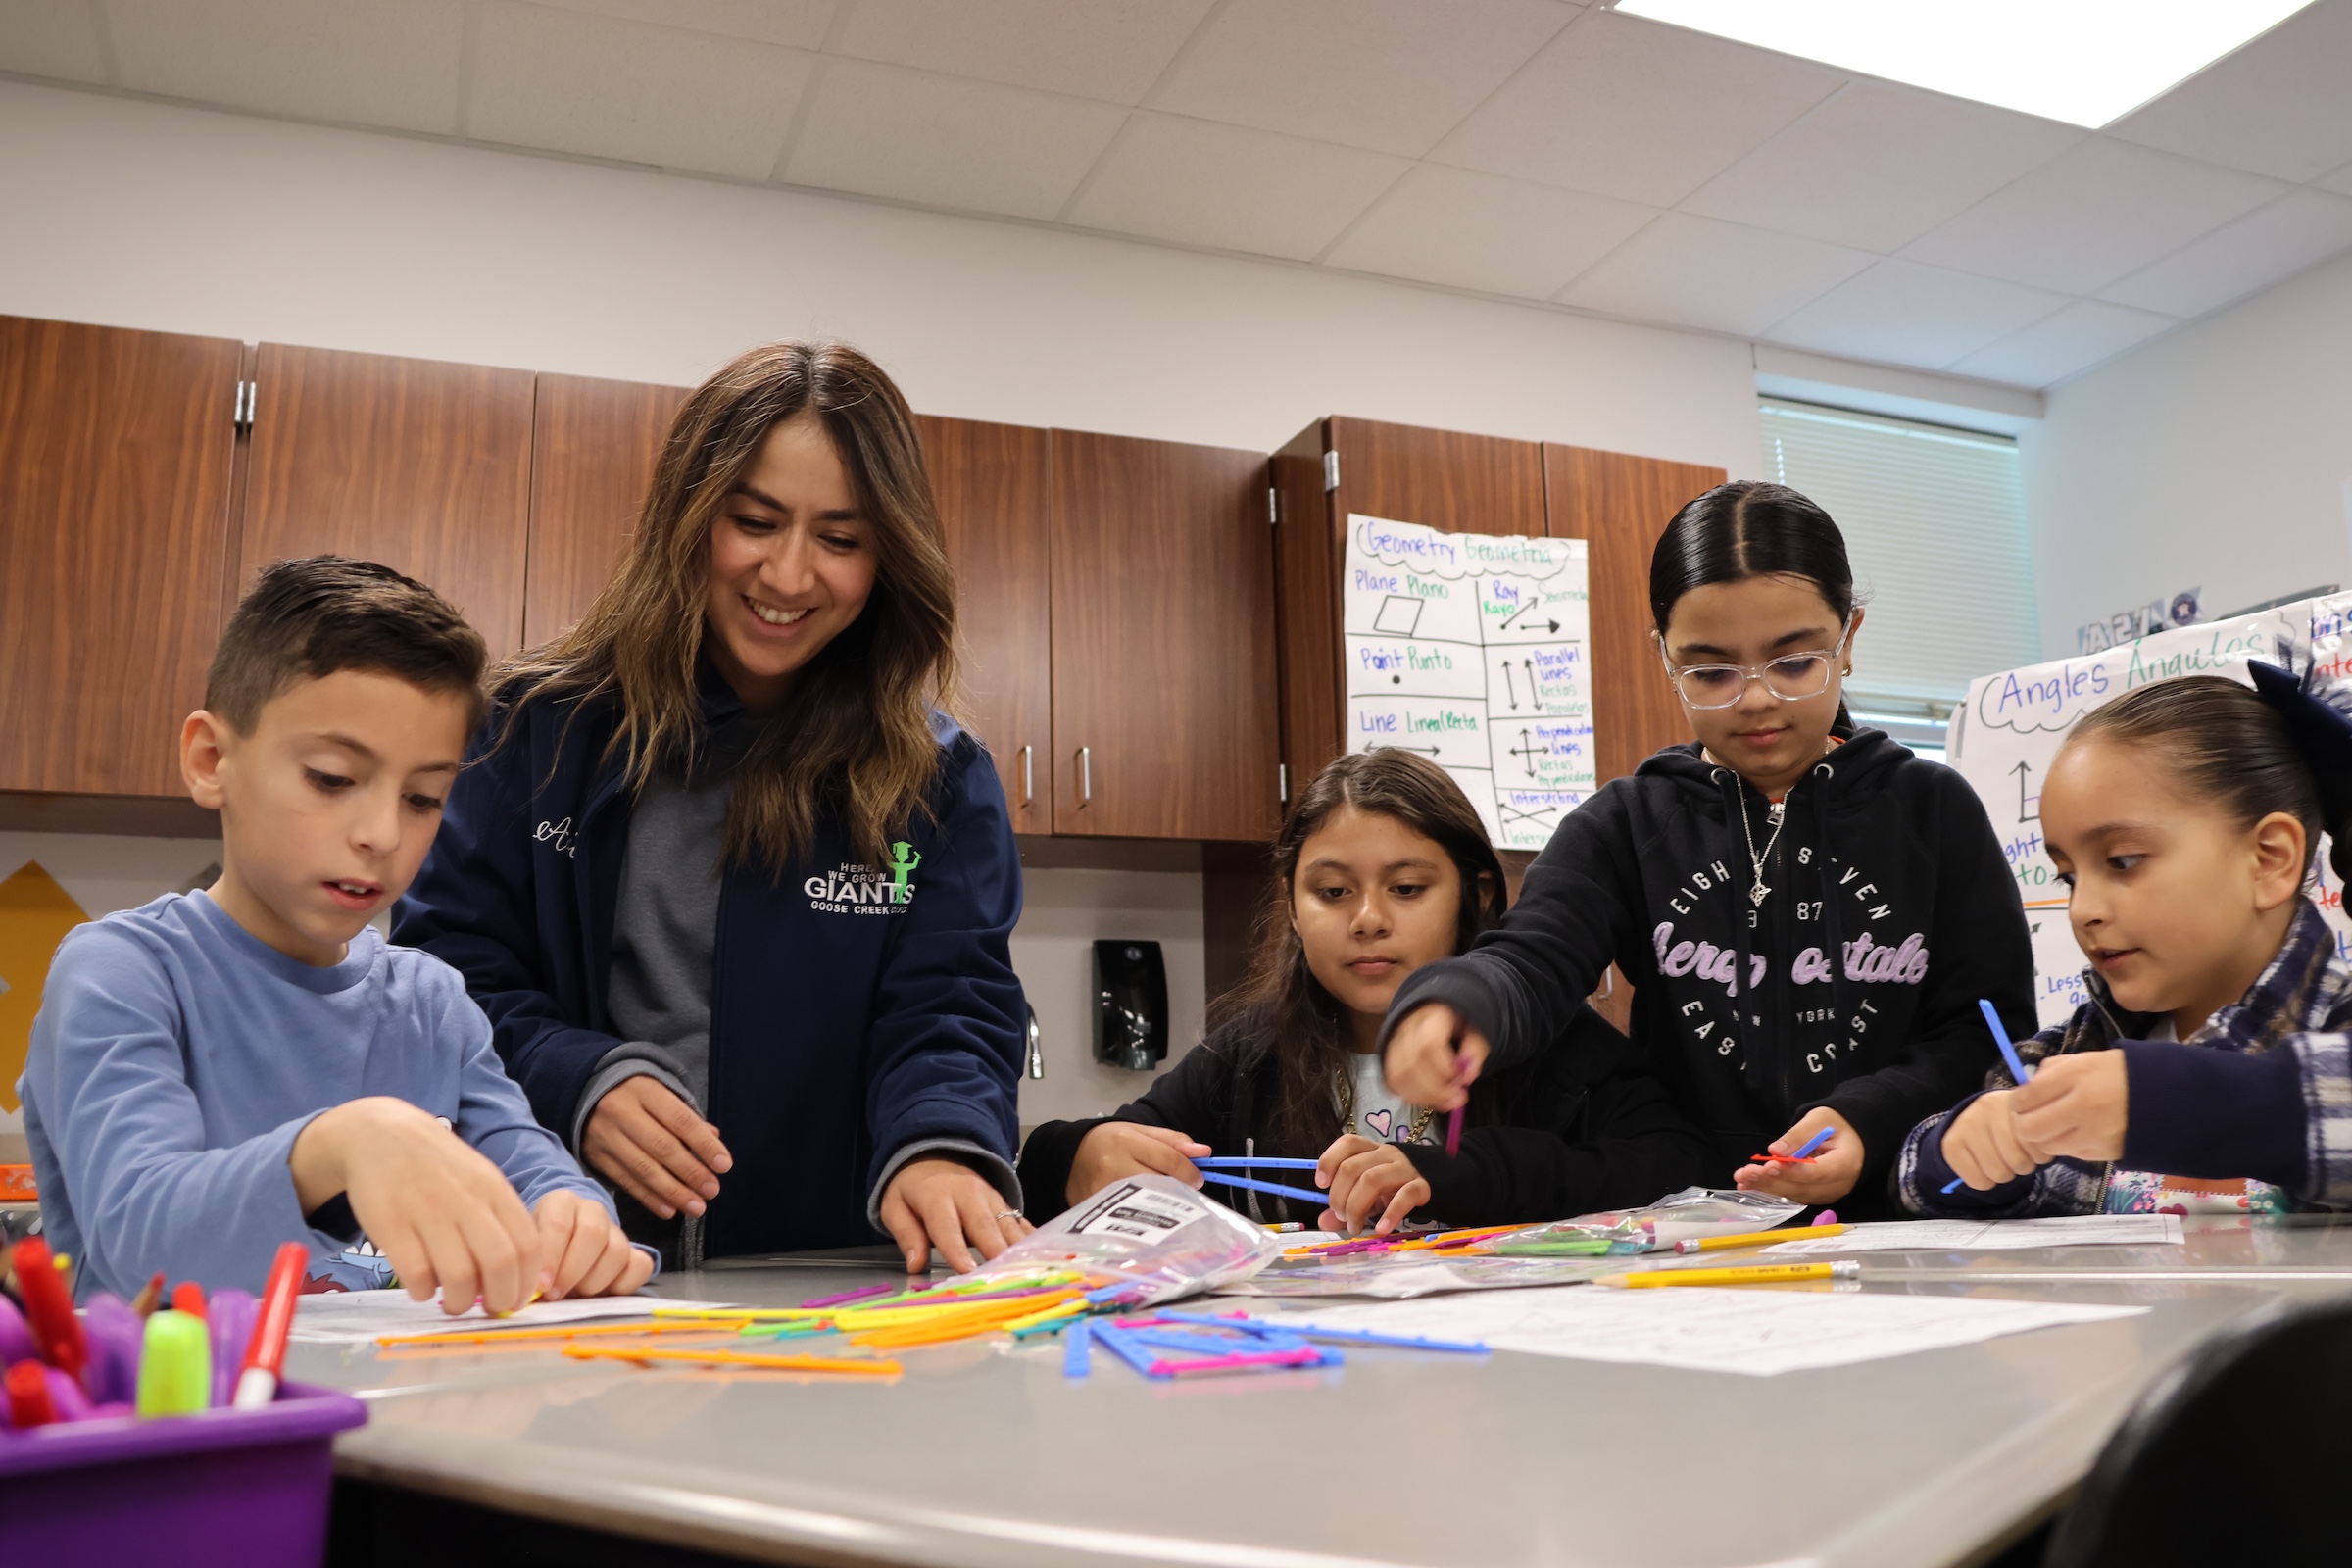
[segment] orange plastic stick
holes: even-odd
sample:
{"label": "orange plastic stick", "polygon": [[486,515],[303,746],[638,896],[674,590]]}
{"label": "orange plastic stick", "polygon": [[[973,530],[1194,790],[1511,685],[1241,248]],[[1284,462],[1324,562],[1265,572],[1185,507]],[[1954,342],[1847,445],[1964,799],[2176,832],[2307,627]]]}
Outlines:
{"label": "orange plastic stick", "polygon": [[799,1355],[762,1354],[721,1350],[705,1351],[644,1348],[566,1346],[563,1353],[574,1359],[616,1359],[636,1362],[668,1361],[864,1375],[897,1375],[904,1369],[897,1361]]}

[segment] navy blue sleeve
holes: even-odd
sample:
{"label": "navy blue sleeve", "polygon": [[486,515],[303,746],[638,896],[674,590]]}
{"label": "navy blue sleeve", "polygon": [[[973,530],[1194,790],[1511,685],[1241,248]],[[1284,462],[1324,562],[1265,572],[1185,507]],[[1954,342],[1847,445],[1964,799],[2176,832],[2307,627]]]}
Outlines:
{"label": "navy blue sleeve", "polygon": [[2128,1121],[2122,1164],[2129,1168],[2200,1179],[2253,1178],[2294,1191],[2301,1191],[2306,1173],[2306,1114],[2300,1062],[2290,1050],[2251,1054],[2201,1046],[2168,1043],[2123,1042],[2128,1081]]}
{"label": "navy blue sleeve", "polygon": [[909,902],[881,975],[868,1035],[867,1121],[874,1151],[868,1185],[878,1184],[903,1151],[930,1143],[961,1144],[994,1157],[989,1172],[1017,1206],[1013,1162],[1017,1134],[1017,1084],[1025,1032],[1025,998],[1010,963],[1008,938],[1021,910],[1021,867],[1001,787],[988,758],[966,736],[950,748],[938,823],[911,834],[922,856]]}
{"label": "navy blue sleeve", "polygon": [[1981,1191],[1962,1184],[1951,1186],[1958,1178],[1942,1153],[1943,1135],[1957,1116],[1980,1096],[1971,1095],[1948,1112],[1922,1122],[1914,1134],[1910,1156],[1901,1172],[1906,1205],[1914,1212],[1933,1216],[2004,1217],[2030,1197],[2035,1178],[2031,1173]]}
{"label": "navy blue sleeve", "polygon": [[393,939],[432,954],[460,972],[468,992],[492,1023],[492,1042],[508,1072],[523,1090],[535,1118],[563,1139],[572,1126],[578,1099],[606,1054],[621,1043],[614,1036],[571,1023],[545,985],[545,960],[537,942],[528,807],[530,759],[520,737],[503,748],[489,749],[487,728],[451,791],[432,851],[394,913]]}

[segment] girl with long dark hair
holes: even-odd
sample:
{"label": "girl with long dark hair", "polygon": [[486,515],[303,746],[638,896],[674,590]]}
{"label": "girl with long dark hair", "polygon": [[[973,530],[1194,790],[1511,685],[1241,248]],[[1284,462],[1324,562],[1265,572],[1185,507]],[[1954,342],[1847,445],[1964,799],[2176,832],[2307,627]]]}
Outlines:
{"label": "girl with long dark hair", "polygon": [[396,917],[396,940],[433,952],[463,972],[534,1113],[617,1190],[624,1224],[680,1267],[720,1255],[897,1241],[911,1270],[926,1267],[933,1246],[961,1267],[1024,1234],[1012,1162],[1023,1002],[1006,944],[1021,904],[1018,857],[993,764],[952,717],[956,590],[911,414],[886,373],[844,345],[784,342],[746,352],[693,393],[675,417],[626,556],[579,624],[497,673],[495,712],[450,798],[439,840]]}
{"label": "girl with long dark hair", "polygon": [[1194,1158],[1214,1154],[1319,1158],[1314,1184],[1329,1190],[1328,1209],[1244,1193],[1235,1203],[1261,1218],[1322,1219],[1329,1226],[1387,1231],[1410,1216],[1472,1224],[1553,1218],[1650,1199],[1692,1183],[1706,1166],[1707,1143],[1669,1106],[1658,1084],[1626,1064],[1630,1043],[1584,1004],[1569,1010],[1556,1049],[1513,1070],[1487,1075],[1470,1096],[1458,1156],[1445,1152],[1445,1119],[1392,1095],[1381,1081],[1375,1041],[1392,996],[1416,968],[1461,951],[1504,914],[1504,875],[1470,801],[1438,765],[1402,750],[1383,749],[1335,760],[1301,793],[1272,846],[1272,871],[1250,972],[1212,1010],[1210,1034],[1138,1100],[1107,1118],[1045,1124],[1029,1137],[1019,1166],[1032,1219],[1043,1219],[1121,1177],[1152,1170],[1199,1185]]}
{"label": "girl with long dark hair", "polygon": [[[1979,1084],[1995,1052],[1977,1002],[1989,999],[2014,1034],[2033,1032],[2032,964],[2023,906],[1984,808],[1957,772],[1917,758],[1881,731],[1853,726],[1841,698],[1863,620],[1841,534],[1820,507],[1787,486],[1745,481],[1717,486],[1681,509],[1655,546],[1649,584],[1658,655],[1696,738],[1660,752],[1568,815],[1528,873],[1519,906],[1468,955],[1422,969],[1397,991],[1384,1044],[1387,1078],[1400,1096],[1444,1110],[1463,1102],[1462,1083],[1538,1058],[1613,962],[1635,985],[1634,1037],[1647,1064],[1715,1146],[1710,1185],[1729,1182],[1867,1213],[1887,1203],[1887,1177],[1908,1129]],[[1807,1163],[1752,1156],[1786,1156],[1826,1128],[1830,1137]]]}

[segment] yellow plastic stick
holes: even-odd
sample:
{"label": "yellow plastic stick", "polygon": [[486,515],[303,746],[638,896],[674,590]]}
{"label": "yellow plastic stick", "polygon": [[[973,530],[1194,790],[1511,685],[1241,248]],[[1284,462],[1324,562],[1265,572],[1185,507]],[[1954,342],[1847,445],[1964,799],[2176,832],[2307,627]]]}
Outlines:
{"label": "yellow plastic stick", "polygon": [[650,1323],[589,1324],[477,1332],[438,1332],[378,1336],[375,1343],[380,1347],[501,1344],[571,1339],[580,1336],[682,1334],[717,1334],[737,1332],[731,1323],[707,1325],[670,1322]]}

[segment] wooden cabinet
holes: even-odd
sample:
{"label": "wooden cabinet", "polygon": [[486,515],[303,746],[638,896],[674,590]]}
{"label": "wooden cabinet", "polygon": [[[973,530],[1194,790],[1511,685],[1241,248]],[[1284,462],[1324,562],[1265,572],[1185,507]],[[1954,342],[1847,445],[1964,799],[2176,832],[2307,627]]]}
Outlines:
{"label": "wooden cabinet", "polygon": [[225,340],[0,317],[0,790],[140,796],[180,795],[176,738],[181,717],[201,705],[205,673],[221,621],[229,554],[231,475],[241,344]]}
{"label": "wooden cabinet", "polygon": [[1545,533],[1544,450],[1536,443],[1335,416],[1311,426],[1274,456],[1272,476],[1280,510],[1281,674],[1284,716],[1283,753],[1294,792],[1346,748],[1344,729],[1340,578],[1348,515],[1364,514],[1454,532],[1540,536]]}
{"label": "wooden cabinet", "polygon": [[1587,539],[1597,783],[1631,773],[1655,751],[1692,738],[1686,715],[1666,677],[1650,636],[1652,624],[1647,586],[1651,554],[1667,523],[1684,504],[1727,477],[1720,468],[1545,443],[1543,448],[1551,536]]}
{"label": "wooden cabinet", "polygon": [[1045,429],[923,416],[916,418],[957,588],[961,707],[973,731],[987,745],[998,768],[1015,833],[1046,834],[1054,829],[1053,658],[1049,551],[1052,434]]}
{"label": "wooden cabinet", "polygon": [[575,623],[591,605],[618,563],[646,496],[671,423],[690,392],[688,388],[565,375],[540,374],[531,425],[526,567],[520,639],[524,647],[542,644]]}
{"label": "wooden cabinet", "polygon": [[1271,529],[1268,525],[1266,459],[1248,452],[1057,430],[1052,440],[1051,544],[1054,832],[1065,834],[1224,840],[1262,838],[1276,823],[1278,746]]}
{"label": "wooden cabinet", "polygon": [[485,637],[495,658],[515,650],[522,638],[535,376],[527,371],[265,344],[260,347],[237,580],[240,589],[262,566],[276,560],[331,553],[377,561],[430,585],[454,603]]}

